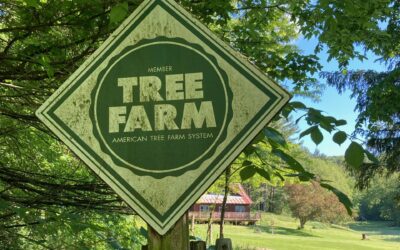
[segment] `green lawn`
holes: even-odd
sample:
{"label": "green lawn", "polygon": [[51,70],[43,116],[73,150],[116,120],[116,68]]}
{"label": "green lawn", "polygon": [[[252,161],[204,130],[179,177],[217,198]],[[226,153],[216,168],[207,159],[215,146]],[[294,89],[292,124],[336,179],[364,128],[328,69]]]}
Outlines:
{"label": "green lawn", "polygon": [[[380,222],[367,222],[351,223],[346,226],[330,226],[316,222],[308,222],[304,230],[297,230],[298,222],[293,218],[271,214],[264,214],[261,222],[256,226],[241,226],[225,225],[225,236],[231,238],[235,249],[245,249],[300,250],[337,250],[370,250],[377,249],[400,250],[400,228],[390,227],[388,223]],[[195,230],[196,236],[205,239],[207,225],[196,225]],[[213,240],[215,240],[219,232],[219,225],[213,224]],[[367,233],[369,240],[361,240],[361,233]],[[274,235],[271,231],[271,224],[274,223]]]}

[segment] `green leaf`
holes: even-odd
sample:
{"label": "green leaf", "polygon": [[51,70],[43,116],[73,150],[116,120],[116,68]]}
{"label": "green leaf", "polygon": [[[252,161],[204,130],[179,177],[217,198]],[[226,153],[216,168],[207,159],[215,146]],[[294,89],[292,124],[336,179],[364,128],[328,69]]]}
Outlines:
{"label": "green leaf", "polygon": [[337,121],[334,117],[329,116],[325,116],[321,115],[319,119],[318,118],[320,127],[327,131],[331,133],[333,130]]}
{"label": "green leaf", "polygon": [[347,121],[345,120],[337,120],[335,123],[336,126],[340,126],[347,125]]}
{"label": "green leaf", "polygon": [[311,173],[307,172],[301,172],[303,173],[293,174],[287,174],[284,176],[289,177],[295,177],[299,179],[299,180],[303,182],[307,182],[313,179],[315,179],[315,175]]}
{"label": "green leaf", "polygon": [[306,120],[312,124],[313,122],[314,124],[317,123],[317,124],[320,123],[323,118],[322,112],[323,111],[312,108],[309,108],[307,115],[308,113],[308,115],[306,119],[308,119]]}
{"label": "green leaf", "polygon": [[274,175],[277,176],[283,183],[285,180],[285,179],[279,171],[274,171]]}
{"label": "green leaf", "polygon": [[325,188],[329,190],[335,194],[338,198],[340,202],[344,205],[347,211],[350,216],[352,215],[352,209],[353,205],[351,201],[346,194],[345,194],[339,190],[332,186],[328,184],[324,183],[320,183],[321,187]]}
{"label": "green leaf", "polygon": [[296,125],[299,124],[299,123],[304,117],[305,116],[301,116],[297,119],[296,119],[295,123]]}
{"label": "green leaf", "polygon": [[246,146],[244,150],[243,151],[246,156],[248,156],[252,154],[256,151],[256,147],[255,147],[251,144],[247,146]]}
{"label": "green leaf", "polygon": [[270,173],[268,173],[265,169],[259,168],[256,169],[256,170],[259,175],[261,176],[265,179],[269,181],[271,181],[271,178]]}
{"label": "green leaf", "polygon": [[293,110],[293,108],[289,105],[284,105],[286,106],[282,109],[281,114],[281,115],[287,119],[288,119],[288,118],[290,114]]}
{"label": "green leaf", "polygon": [[290,102],[289,104],[292,108],[297,109],[307,109],[306,105],[304,103],[300,102]]}
{"label": "green leaf", "polygon": [[112,249],[117,250],[124,250],[126,249],[122,247],[122,246],[118,241],[118,240],[112,237],[111,237],[107,239],[107,242]]}
{"label": "green leaf", "polygon": [[106,231],[109,229],[107,228],[106,227],[94,224],[87,224],[87,227],[96,232],[105,231]]}
{"label": "green leaf", "polygon": [[254,176],[256,172],[256,170],[254,166],[250,165],[251,166],[248,166],[244,168],[240,171],[240,176],[242,181],[244,181]]}
{"label": "green leaf", "polygon": [[29,215],[27,212],[28,212],[28,209],[23,207],[17,207],[13,206],[12,209],[13,212],[17,213],[18,216],[22,218],[26,218],[30,216]]}
{"label": "green leaf", "polygon": [[299,176],[299,180],[303,182],[309,181],[315,179],[316,176],[315,175],[311,173],[306,171],[307,172],[300,173]]}
{"label": "green leaf", "polygon": [[39,63],[41,64],[43,68],[46,72],[49,78],[52,78],[54,75],[54,70],[52,66],[51,67],[51,62],[49,57],[47,56],[41,56]]}
{"label": "green leaf", "polygon": [[242,164],[241,166],[244,167],[252,166],[253,164],[254,163],[248,160],[245,160]]}
{"label": "green leaf", "polygon": [[253,145],[258,143],[262,141],[262,139],[263,141],[265,137],[263,133],[261,132],[258,134],[257,135],[252,141],[251,144]]}
{"label": "green leaf", "polygon": [[88,228],[88,225],[84,223],[74,222],[70,224],[71,228],[71,229],[74,233],[78,233],[82,231],[83,231]]}
{"label": "green leaf", "polygon": [[0,210],[4,210],[10,207],[10,203],[0,198]]}
{"label": "green leaf", "polygon": [[343,144],[347,139],[347,134],[345,132],[341,131],[340,131],[336,133],[335,133],[333,137],[333,141],[339,145]]}
{"label": "green leaf", "polygon": [[33,7],[36,8],[36,9],[40,7],[39,1],[37,0],[26,0],[22,1],[26,3],[25,4],[29,7]]}
{"label": "green leaf", "polygon": [[330,133],[334,130],[334,125],[331,124],[326,122],[327,121],[321,121],[319,124],[319,126]]}
{"label": "green leaf", "polygon": [[345,159],[347,163],[348,164],[353,167],[355,168],[359,168],[363,162],[364,158],[364,151],[363,147],[359,144],[355,142],[352,142],[345,152]]}
{"label": "green leaf", "polygon": [[312,131],[311,134],[311,138],[316,145],[319,145],[323,140],[323,135],[319,129],[318,127]]}
{"label": "green leaf", "polygon": [[139,231],[140,232],[140,236],[141,235],[147,239],[148,237],[148,231],[143,227],[141,227]]}
{"label": "green leaf", "polygon": [[127,2],[123,2],[116,5],[111,9],[110,14],[110,23],[112,24],[116,24],[120,22],[125,19],[125,18],[128,14],[128,4]]}
{"label": "green leaf", "polygon": [[299,172],[305,172],[305,170],[303,166],[296,160],[292,157],[281,150],[279,149],[274,149],[273,148],[272,153],[280,158],[288,164],[289,168],[290,168]]}
{"label": "green leaf", "polygon": [[313,131],[314,130],[318,128],[318,126],[315,126],[311,127],[304,131],[300,134],[299,138],[301,138],[308,135],[312,133]]}
{"label": "green leaf", "polygon": [[264,129],[264,133],[268,140],[273,142],[283,147],[286,147],[287,145],[286,141],[282,134],[276,130],[270,127],[268,127]]}
{"label": "green leaf", "polygon": [[379,161],[373,154],[366,150],[364,150],[365,153],[368,159],[375,164],[379,164]]}

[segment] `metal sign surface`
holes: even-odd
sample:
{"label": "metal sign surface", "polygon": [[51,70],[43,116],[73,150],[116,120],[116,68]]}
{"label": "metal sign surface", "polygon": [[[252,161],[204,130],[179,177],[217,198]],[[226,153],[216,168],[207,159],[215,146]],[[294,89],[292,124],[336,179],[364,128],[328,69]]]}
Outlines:
{"label": "metal sign surface", "polygon": [[160,234],[165,234],[258,133],[275,115],[289,99],[289,94],[221,41],[180,6],[171,0],[150,0],[144,2],[111,36],[37,111],[37,116],[75,153],[98,175],[109,185],[148,223]]}

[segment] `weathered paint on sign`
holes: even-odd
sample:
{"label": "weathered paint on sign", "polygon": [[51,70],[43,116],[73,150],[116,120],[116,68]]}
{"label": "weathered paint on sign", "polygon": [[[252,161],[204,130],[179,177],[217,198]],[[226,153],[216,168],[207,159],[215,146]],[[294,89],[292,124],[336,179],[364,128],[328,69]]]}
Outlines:
{"label": "weathered paint on sign", "polygon": [[216,37],[208,29],[172,0],[150,0],[144,2],[82,66],[56,91],[37,112],[37,116],[56,134],[98,175],[118,193],[134,210],[160,234],[165,234],[168,230],[202,194],[255,136],[275,115],[289,99],[289,95],[281,88]]}
{"label": "weathered paint on sign", "polygon": [[94,134],[98,140],[104,152],[108,153],[116,164],[125,167],[138,175],[148,175],[160,178],[172,175],[179,176],[188,170],[195,169],[206,159],[210,157],[221,142],[226,138],[227,132],[226,128],[232,117],[232,92],[229,87],[227,74],[218,66],[216,59],[199,46],[177,38],[158,37],[150,40],[145,39],[132,46],[128,46],[124,50],[109,61],[109,65],[100,73],[97,84],[92,93],[91,119],[94,124]]}

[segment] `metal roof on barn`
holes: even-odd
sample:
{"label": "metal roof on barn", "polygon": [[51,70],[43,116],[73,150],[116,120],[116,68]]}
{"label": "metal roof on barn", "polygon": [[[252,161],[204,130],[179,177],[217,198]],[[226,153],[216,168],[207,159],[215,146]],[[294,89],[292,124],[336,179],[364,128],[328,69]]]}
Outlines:
{"label": "metal roof on barn", "polygon": [[[249,205],[253,203],[251,199],[246,192],[241,184],[233,184],[230,189],[235,191],[236,195],[228,195],[227,200],[227,204]],[[222,204],[223,200],[223,195],[221,194],[205,194],[201,196],[201,198],[195,203],[200,204]]]}

